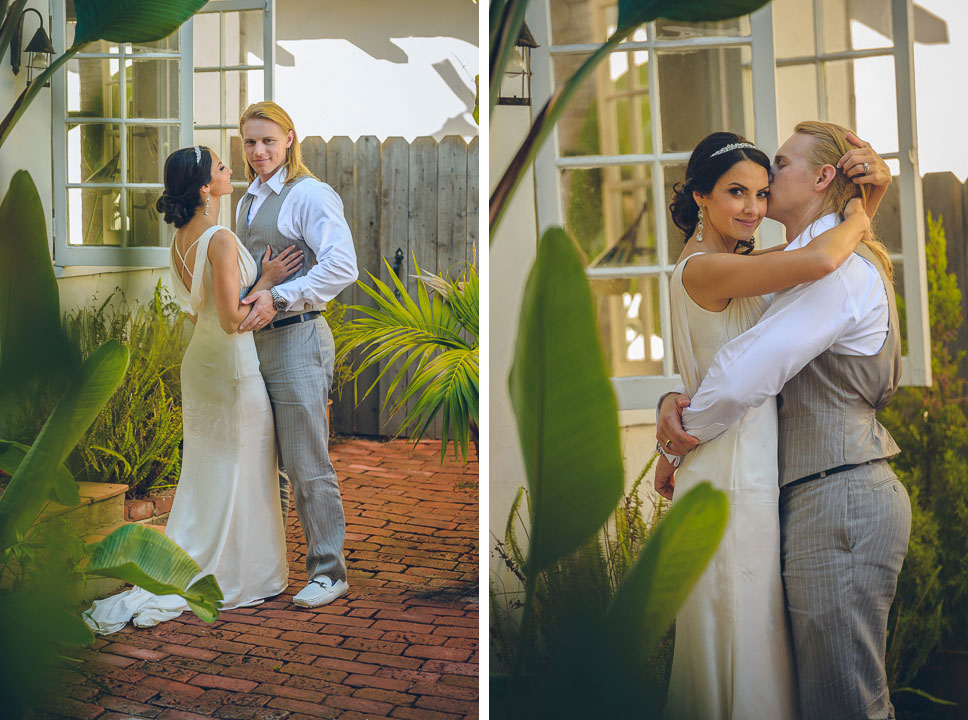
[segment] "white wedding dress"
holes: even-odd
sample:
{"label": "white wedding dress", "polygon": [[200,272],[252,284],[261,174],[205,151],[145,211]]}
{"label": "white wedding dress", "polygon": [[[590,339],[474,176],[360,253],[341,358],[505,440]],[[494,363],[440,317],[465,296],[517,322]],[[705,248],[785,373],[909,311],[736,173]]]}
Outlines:
{"label": "white wedding dress", "polygon": [[[751,410],[722,434],[687,454],[676,473],[675,497],[681,497],[704,480],[727,494],[730,508],[727,527],[720,546],[676,618],[674,655],[665,718],[679,720],[790,720],[798,717],[792,645],[788,628],[781,577],[776,403],[774,398]],[[687,393],[694,394],[720,347],[755,324],[768,305],[766,297],[733,298],[722,312],[706,310],[693,301],[682,283],[682,271],[690,256],[677,265],[670,282],[674,351]]]}
{"label": "white wedding dress", "polygon": [[[186,288],[174,262],[174,252],[171,261],[172,286],[183,309],[197,315],[196,325],[181,366],[184,429],[183,462],[173,505],[165,531],[201,568],[200,576],[214,574],[224,595],[223,610],[248,605],[281,592],[287,587],[288,573],[284,529],[281,518],[276,447],[272,413],[251,332],[228,334],[220,326],[214,300],[212,268],[207,256],[210,239],[221,226],[212,227],[198,238],[190,289]],[[100,635],[119,631],[129,621],[144,628],[178,616],[189,607],[178,595],[157,596],[137,587],[94,603],[83,615],[88,625]],[[255,282],[257,266],[249,252],[236,237],[243,288]]]}

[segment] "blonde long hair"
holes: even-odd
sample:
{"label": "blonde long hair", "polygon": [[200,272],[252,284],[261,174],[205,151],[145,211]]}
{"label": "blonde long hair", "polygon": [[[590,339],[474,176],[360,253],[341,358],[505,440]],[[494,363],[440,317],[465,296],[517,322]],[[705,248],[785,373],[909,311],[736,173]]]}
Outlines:
{"label": "blonde long hair", "polygon": [[[836,124],[816,121],[805,121],[796,125],[793,132],[813,137],[809,159],[819,167],[828,164],[836,167],[838,160],[854,146],[845,138],[849,130]],[[855,197],[861,197],[863,204],[867,207],[871,188],[870,184],[857,185],[839,168],[825,192],[820,212],[821,215],[843,212],[848,201]],[[871,231],[862,240],[879,261],[889,280],[894,280],[893,265],[886,247],[876,239]]]}
{"label": "blonde long hair", "polygon": [[[242,114],[239,123],[239,133],[243,136],[243,126],[246,121],[253,119],[265,119],[273,122],[282,128],[284,134],[293,133],[293,142],[286,150],[286,159],[284,164],[287,172],[286,185],[290,184],[300,177],[316,177],[302,162],[300,145],[291,117],[282,107],[273,102],[264,101],[249,105]],[[245,163],[247,180],[251,182],[258,175],[246,159]]]}

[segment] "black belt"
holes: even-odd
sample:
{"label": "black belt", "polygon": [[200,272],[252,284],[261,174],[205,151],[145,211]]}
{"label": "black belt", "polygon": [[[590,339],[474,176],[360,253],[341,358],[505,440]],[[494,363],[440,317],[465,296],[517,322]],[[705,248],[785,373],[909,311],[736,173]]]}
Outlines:
{"label": "black belt", "polygon": [[800,478],[788,484],[789,486],[825,477],[869,464],[877,461],[867,461],[862,463],[841,465]]}
{"label": "black belt", "polygon": [[271,322],[263,329],[272,328],[280,328],[310,320],[320,315],[320,311],[309,311],[298,315],[289,317],[279,320]]}

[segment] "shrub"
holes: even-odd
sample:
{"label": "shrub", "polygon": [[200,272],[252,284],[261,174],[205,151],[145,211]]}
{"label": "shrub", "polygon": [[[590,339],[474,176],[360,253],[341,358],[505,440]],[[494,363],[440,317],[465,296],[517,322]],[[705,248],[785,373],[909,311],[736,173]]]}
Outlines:
{"label": "shrub", "polygon": [[[85,360],[104,342],[114,339],[127,346],[130,352],[129,370],[118,390],[107,403],[65,463],[78,481],[123,483],[129,485],[128,497],[142,497],[154,488],[171,486],[177,482],[181,464],[182,417],[179,369],[187,342],[184,336],[184,316],[160,280],[149,303],[132,310],[126,301],[115,307],[111,301],[122,291],[116,290],[98,306],[81,309],[67,314],[64,319],[65,332]],[[49,389],[23,405],[8,424],[9,437],[25,444],[31,444],[56,401],[57,393]]]}
{"label": "shrub", "polygon": [[904,451],[890,463],[909,492],[912,505],[912,536],[889,623],[888,666],[889,679],[894,688],[910,683],[932,655],[943,649],[968,649],[968,628],[963,619],[968,616],[968,396],[968,383],[958,374],[966,352],[953,349],[962,322],[961,295],[955,275],[947,270],[947,246],[942,217],[935,220],[929,213],[926,252],[933,383],[930,387],[901,387],[891,404],[878,416]]}

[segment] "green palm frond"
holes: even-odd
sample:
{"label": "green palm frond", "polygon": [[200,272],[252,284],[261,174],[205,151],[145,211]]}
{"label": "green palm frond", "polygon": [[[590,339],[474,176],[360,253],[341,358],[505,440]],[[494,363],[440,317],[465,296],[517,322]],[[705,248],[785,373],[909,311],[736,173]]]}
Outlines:
{"label": "green palm frond", "polygon": [[[414,298],[410,294],[384,258],[393,287],[368,272],[372,286],[360,282],[360,287],[374,302],[376,306],[352,306],[358,317],[342,326],[337,333],[337,363],[351,363],[354,352],[358,354],[352,372],[355,402],[367,398],[385,376],[389,378],[383,404],[393,416],[410,406],[397,433],[408,431],[416,443],[439,415],[442,422],[441,460],[449,442],[453,440],[455,453],[467,460],[470,441],[476,442],[479,411],[479,280],[475,266],[469,265],[457,280],[422,273],[415,261],[417,285]],[[360,399],[358,382],[362,372],[382,364],[382,368]]]}

